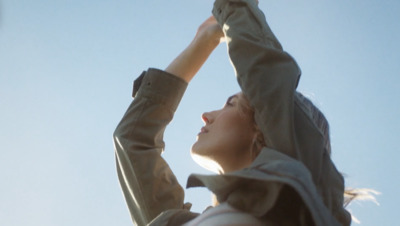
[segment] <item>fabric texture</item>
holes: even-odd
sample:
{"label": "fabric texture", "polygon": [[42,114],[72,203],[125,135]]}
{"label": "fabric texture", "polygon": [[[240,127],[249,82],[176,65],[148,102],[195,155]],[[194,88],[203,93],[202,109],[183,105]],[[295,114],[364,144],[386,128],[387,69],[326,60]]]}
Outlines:
{"label": "fabric texture", "polygon": [[253,226],[262,226],[264,225],[262,221],[250,214],[236,209],[231,206],[227,203],[223,203],[215,207],[210,209],[206,211],[198,217],[189,222],[186,223],[182,226],[200,226],[221,225],[230,225]]}
{"label": "fabric texture", "polygon": [[[296,88],[301,74],[299,67],[293,58],[285,52],[266,22],[264,14],[259,10],[256,1],[248,0],[217,0],[214,5],[213,14],[221,25],[227,38],[228,52],[236,73],[240,87],[254,109],[256,122],[263,134],[267,147],[276,150],[302,163],[310,173],[313,183],[301,184],[311,190],[314,185],[317,193],[322,200],[324,204],[337,221],[344,225],[350,225],[350,215],[343,207],[344,179],[335,167],[326,148],[324,135],[313,119],[312,114],[296,92]],[[325,225],[315,220],[316,216],[312,215],[317,225]]]}
{"label": "fabric texture", "polygon": [[183,203],[184,197],[184,193],[182,189],[168,165],[161,156],[164,148],[163,135],[166,126],[170,122],[177,107],[187,86],[187,83],[175,76],[156,69],[149,69],[144,77],[136,96],[114,132],[114,142],[118,176],[125,198],[133,220],[138,225],[146,225],[155,218],[162,212],[172,209],[186,209]]}
{"label": "fabric texture", "polygon": [[[230,60],[232,61],[241,90],[255,110],[255,119],[264,136],[266,145],[249,168],[222,175],[191,175],[188,180],[187,187],[205,186],[214,193],[220,203],[228,205],[237,210],[250,214],[268,225],[350,225],[350,215],[343,207],[344,181],[331,160],[330,155],[329,137],[319,111],[315,111],[315,107],[300,94],[295,91],[301,74],[300,69],[293,58],[285,52],[265,21],[265,15],[259,10],[255,0],[216,0],[212,12],[225,33]],[[182,97],[187,85],[182,79],[162,71],[150,68],[135,85],[135,98],[114,133],[114,140],[119,180],[133,220],[138,225],[181,225],[196,218],[199,214],[190,212],[190,206],[183,204],[184,192],[167,164],[161,156],[164,147],[163,132],[170,121]]]}

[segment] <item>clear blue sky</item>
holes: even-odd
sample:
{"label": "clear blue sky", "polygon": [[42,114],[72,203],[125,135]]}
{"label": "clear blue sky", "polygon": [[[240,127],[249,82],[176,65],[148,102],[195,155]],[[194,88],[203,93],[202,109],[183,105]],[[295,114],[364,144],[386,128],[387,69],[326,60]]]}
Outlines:
{"label": "clear blue sky", "polygon": [[[90,0],[1,0],[0,5],[0,143],[0,225],[9,226],[39,225],[44,226],[116,225],[123,226],[132,225],[119,185],[115,168],[112,138],[113,131],[131,100],[131,85],[134,78],[149,67],[164,68],[190,41],[200,23],[210,15],[213,0],[178,1]],[[330,122],[334,161],[341,172],[346,174],[347,186],[373,188],[383,193],[377,197],[380,207],[371,202],[357,202],[348,207],[364,225],[394,225],[397,220],[400,182],[399,154],[400,106],[400,44],[400,2],[396,0],[278,1],[260,0],[260,6],[264,11],[270,25],[284,47],[298,61],[303,73],[298,89],[311,97],[324,112]],[[165,157],[184,187],[189,173],[206,173],[191,160],[189,150],[202,124],[200,113],[221,107],[227,97],[239,90],[226,53],[226,47],[221,44],[190,85],[173,121],[165,133],[166,147]],[[193,210],[201,211],[209,204],[210,194],[204,189],[191,189],[186,192],[186,200],[193,203]]]}

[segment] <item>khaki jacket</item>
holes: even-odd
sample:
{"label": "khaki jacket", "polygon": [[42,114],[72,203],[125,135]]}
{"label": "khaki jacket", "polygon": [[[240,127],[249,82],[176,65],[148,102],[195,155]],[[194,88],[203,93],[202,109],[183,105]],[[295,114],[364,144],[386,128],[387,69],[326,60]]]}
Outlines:
{"label": "khaki jacket", "polygon": [[[324,145],[322,133],[313,122],[306,106],[301,102],[296,90],[300,74],[300,70],[294,59],[284,51],[267,24],[264,16],[254,0],[215,0],[213,14],[223,28],[228,41],[229,56],[234,66],[240,87],[254,109],[256,122],[263,133],[267,146],[261,152],[249,168],[222,175],[191,175],[188,180],[187,187],[204,186],[213,192],[220,203],[226,202],[235,208],[253,215],[270,225],[350,225],[350,215],[343,207],[344,182],[331,160],[329,153]],[[178,77],[156,69],[149,69],[136,83],[137,92],[133,101],[115,131],[114,138],[118,176],[133,220],[138,225],[180,225],[200,215],[191,212],[188,206],[184,204],[184,192],[168,165],[161,156],[164,147],[163,134],[167,125],[172,119],[175,111],[188,85]]]}

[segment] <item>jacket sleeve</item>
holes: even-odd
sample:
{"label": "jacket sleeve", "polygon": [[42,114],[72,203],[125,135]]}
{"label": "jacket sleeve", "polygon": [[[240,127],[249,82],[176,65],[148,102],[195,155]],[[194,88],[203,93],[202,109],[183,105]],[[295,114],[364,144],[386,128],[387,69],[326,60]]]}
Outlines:
{"label": "jacket sleeve", "polygon": [[163,211],[171,209],[183,209],[184,193],[176,178],[168,165],[161,156],[164,147],[163,136],[164,131],[167,125],[171,120],[187,86],[187,83],[175,76],[156,69],[149,69],[144,77],[139,90],[124,116],[114,132],[114,142],[118,175],[121,186],[129,209],[134,222],[138,225],[146,225]]}
{"label": "jacket sleeve", "polygon": [[281,46],[266,22],[264,14],[260,11],[255,0],[216,0],[214,4],[213,13],[219,23],[222,27],[227,40],[228,50],[231,61],[234,67],[239,84],[244,94],[255,111],[255,119],[257,124],[262,131],[266,143],[268,147],[275,149],[296,158],[296,143],[293,128],[294,94],[301,72],[296,62],[290,55],[283,51]]}

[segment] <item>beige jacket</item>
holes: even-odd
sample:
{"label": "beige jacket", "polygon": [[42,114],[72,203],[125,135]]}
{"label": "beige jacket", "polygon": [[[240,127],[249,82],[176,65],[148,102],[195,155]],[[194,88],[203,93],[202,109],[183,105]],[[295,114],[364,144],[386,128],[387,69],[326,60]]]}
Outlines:
{"label": "beige jacket", "polygon": [[[228,41],[229,56],[234,66],[240,87],[254,108],[256,123],[262,131],[267,145],[249,168],[223,175],[206,176],[202,175],[191,175],[188,180],[187,187],[204,186],[213,192],[220,203],[226,203],[235,208],[253,215],[269,225],[350,225],[350,215],[343,207],[344,182],[331,160],[329,151],[325,148],[323,135],[311,118],[309,110],[300,99],[296,89],[300,75],[300,70],[293,58],[284,51],[266,23],[264,15],[258,8],[255,0],[215,0],[213,14],[223,28]],[[114,139],[118,174],[122,189],[134,222],[139,225],[180,225],[196,217],[198,213],[192,213],[184,202],[184,192],[167,164],[161,156],[164,147],[163,134],[166,126],[170,122],[187,86],[185,82],[177,77],[156,69],[149,69],[140,79],[138,92],[114,133]]]}

